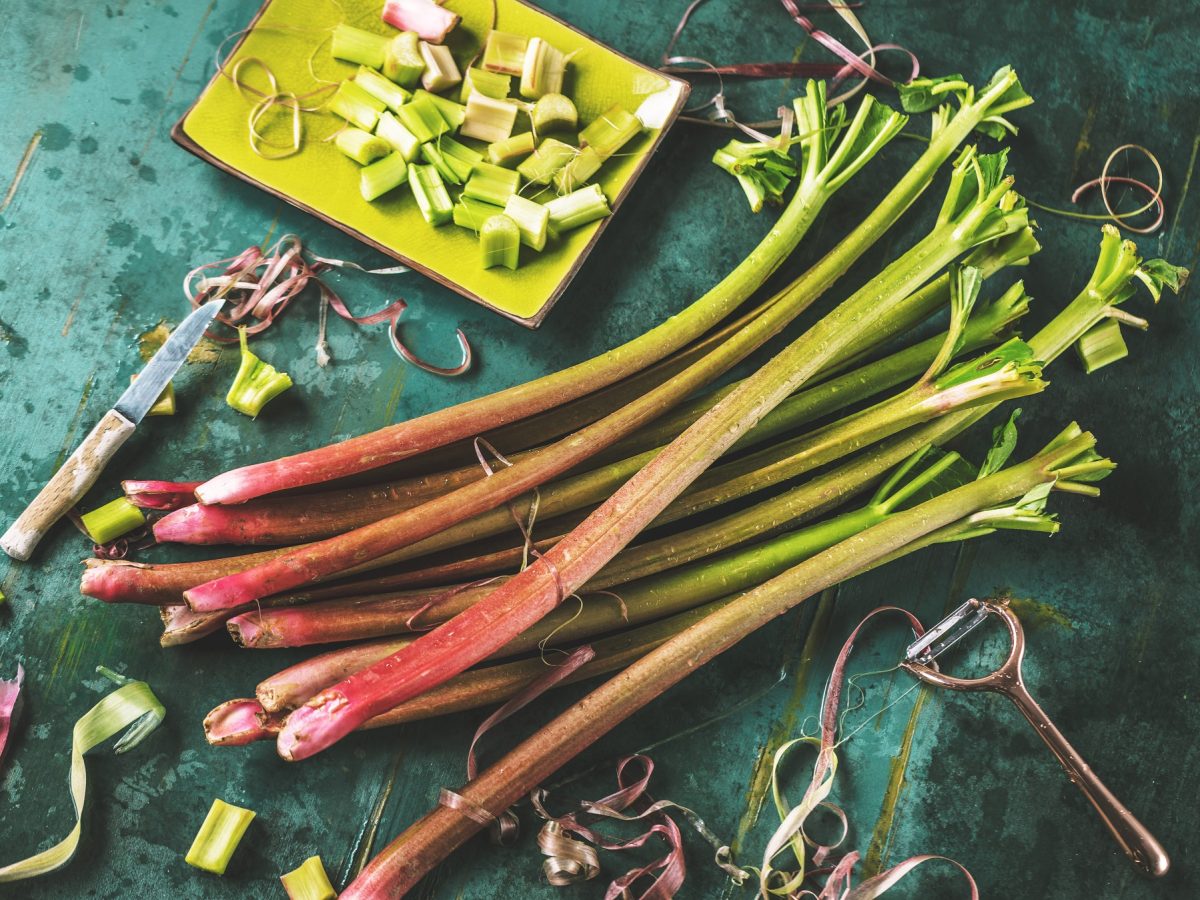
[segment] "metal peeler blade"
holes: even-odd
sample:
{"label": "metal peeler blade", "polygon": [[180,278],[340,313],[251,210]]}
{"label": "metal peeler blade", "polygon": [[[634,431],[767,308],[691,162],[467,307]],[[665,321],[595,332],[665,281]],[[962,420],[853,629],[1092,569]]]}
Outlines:
{"label": "metal peeler blade", "polygon": [[979,600],[972,598],[961,605],[908,646],[905,653],[905,662],[928,665],[961,640],[987,619],[988,613],[984,604]]}

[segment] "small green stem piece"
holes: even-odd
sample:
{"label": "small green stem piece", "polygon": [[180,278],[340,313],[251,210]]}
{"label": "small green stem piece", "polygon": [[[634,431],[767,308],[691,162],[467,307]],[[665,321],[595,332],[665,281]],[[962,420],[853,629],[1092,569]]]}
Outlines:
{"label": "small green stem piece", "polygon": [[459,83],[462,78],[449,48],[443,45],[430,44],[422,41],[417,44],[426,69],[421,76],[421,84],[427,91],[434,92],[445,90]]}
{"label": "small green stem piece", "polygon": [[530,114],[531,122],[534,131],[541,134],[553,131],[574,131],[578,125],[578,114],[576,106],[571,99],[560,93],[547,93],[536,101]]}
{"label": "small green stem piece", "polygon": [[446,122],[451,130],[461,127],[465,118],[466,110],[465,105],[456,102],[448,98],[432,93],[425,89],[419,89],[413,94],[414,100],[423,99],[432,104]]}
{"label": "small green stem piece", "polygon": [[520,231],[521,242],[540,252],[544,247],[547,239],[549,212],[546,206],[514,194],[508,200],[504,209],[504,214],[515,222]]}
{"label": "small green stem piece", "polygon": [[482,229],[484,223],[491,217],[503,214],[503,208],[489,203],[462,196],[453,208],[453,218],[454,224],[477,233]]}
{"label": "small green stem piece", "polygon": [[578,149],[554,138],[544,139],[534,152],[517,167],[518,173],[526,180],[534,184],[541,185],[549,184],[556,174],[566,166],[580,153]]}
{"label": "small green stem piece", "polygon": [[599,170],[604,161],[595,148],[589,146],[575,152],[574,157],[553,176],[553,184],[558,194],[566,194],[576,190],[587,183],[590,178]]}
{"label": "small green stem piece", "polygon": [[360,192],[365,200],[372,201],[405,183],[407,175],[407,164],[402,153],[397,151],[378,161],[364,167],[360,172]]}
{"label": "small green stem piece", "polygon": [[386,55],[390,42],[387,36],[377,34],[340,23],[333,30],[331,41],[331,53],[334,58],[371,67],[375,69],[383,68]]}
{"label": "small green stem piece", "polygon": [[249,825],[256,815],[253,811],[228,804],[218,798],[214,802],[184,860],[191,866],[219,875],[223,875],[231,858]]}
{"label": "small green stem piece", "polygon": [[123,496],[81,516],[81,521],[94,542],[98,544],[105,544],[145,524],[146,519],[142,510]]}
{"label": "small green stem piece", "polygon": [[312,856],[296,869],[281,876],[280,880],[290,900],[336,900],[336,893],[331,884],[319,856]]}
{"label": "small green stem piece", "polygon": [[1075,347],[1086,374],[1091,374],[1101,368],[1124,358],[1128,355],[1128,349],[1123,337],[1119,323],[1113,318],[1106,318],[1076,341]]}
{"label": "small green stem piece", "polygon": [[393,151],[392,145],[382,138],[361,129],[351,127],[343,130],[337,134],[334,142],[337,149],[348,157],[361,165],[367,165],[385,157]]}
{"label": "small green stem piece", "polygon": [[383,76],[373,69],[361,65],[354,79],[354,83],[361,87],[365,91],[392,111],[397,110],[411,99],[411,93]]}
{"label": "small green stem piece", "polygon": [[[168,383],[154,404],[147,412],[147,416],[173,416],[176,412],[176,401],[174,388],[172,381]],[[131,375],[131,383],[137,380],[137,374]]]}
{"label": "small green stem piece", "polygon": [[359,84],[352,81],[343,81],[325,107],[352,124],[368,132],[373,131],[378,121],[379,113],[386,108],[386,103],[370,93]]}
{"label": "small green stem piece", "polygon": [[511,87],[512,76],[475,67],[471,67],[465,74],[460,98],[462,103],[467,103],[471,94],[476,93],[495,99],[504,99],[508,97]]}
{"label": "small green stem piece", "polygon": [[487,269],[501,264],[512,271],[518,267],[521,232],[516,222],[507,215],[502,214],[492,216],[485,221],[479,231],[483,266]]}
{"label": "small green stem piece", "polygon": [[389,111],[380,114],[379,120],[375,132],[376,136],[384,140],[394,149],[402,155],[406,162],[412,162],[419,156],[421,143],[413,133],[401,123],[399,119]]}
{"label": "small green stem piece", "polygon": [[495,165],[507,166],[516,162],[534,151],[536,143],[532,132],[522,132],[505,140],[489,145],[487,155],[490,162]]}
{"label": "small green stem piece", "polygon": [[453,212],[453,203],[437,169],[430,165],[419,165],[415,164],[408,167],[408,180],[423,218],[431,225],[439,226],[451,220]]}
{"label": "small green stem piece", "polygon": [[508,199],[516,193],[520,183],[519,174],[511,170],[485,163],[478,163],[474,167],[473,171],[463,190],[463,196],[502,207],[506,204]]}
{"label": "small green stem piece", "polygon": [[487,36],[482,58],[482,67],[489,72],[521,76],[529,39],[522,35],[492,30]]}
{"label": "small green stem piece", "polygon": [[467,98],[465,118],[460,130],[461,135],[490,143],[494,143],[509,138],[515,124],[518,110],[515,104],[505,99],[496,99],[475,91]]}
{"label": "small green stem piece", "polygon": [[585,127],[579,134],[580,148],[592,147],[602,160],[607,160],[641,132],[641,122],[619,105],[615,105]]}
{"label": "small green stem piece", "polygon": [[549,227],[556,233],[576,228],[612,214],[605,196],[599,185],[594,184],[563,196],[549,200],[545,205],[549,213]]}
{"label": "small green stem piece", "polygon": [[424,70],[425,65],[418,48],[418,36],[412,32],[401,32],[388,42],[382,68],[383,74],[391,81],[406,88],[414,88]]}
{"label": "small green stem piece", "polygon": [[450,130],[450,124],[431,100],[432,95],[418,91],[410,102],[396,112],[396,116],[401,124],[423,144]]}
{"label": "small green stem piece", "polygon": [[277,371],[274,367],[260,359],[248,349],[247,333],[244,327],[239,329],[241,356],[240,367],[226,398],[227,404],[236,410],[253,418],[257,416],[268,402],[292,386],[293,382],[287,374]]}

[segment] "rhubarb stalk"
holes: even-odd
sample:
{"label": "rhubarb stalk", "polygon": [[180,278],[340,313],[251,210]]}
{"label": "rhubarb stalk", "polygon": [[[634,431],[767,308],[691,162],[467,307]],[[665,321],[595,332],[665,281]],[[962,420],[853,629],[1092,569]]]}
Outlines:
{"label": "rhubarb stalk", "polygon": [[[901,304],[912,291],[970,248],[1024,228],[1028,218],[1003,174],[1003,155],[979,158],[970,147],[961,154],[951,177],[951,186],[932,232],[863,288],[823,318],[704,415],[602,505],[584,523],[540,559],[469,610],[419,639],[411,647],[322,693],[290,716],[278,739],[279,753],[287,759],[303,759],[330,745],[365,720],[449,678],[490,654],[536,621],[587,580],[627,544],[722,453],[797,388],[829,358],[870,330],[874,318]],[[236,596],[247,572],[184,594],[190,601]],[[275,560],[257,568],[272,574],[282,566]],[[943,138],[954,127],[957,117],[938,132]]]}
{"label": "rhubarb stalk", "polygon": [[[761,243],[723,280],[693,304],[641,336],[588,361],[521,385],[320,449],[234,470],[207,481],[196,493],[205,503],[238,503],[267,493],[316,483],[386,465],[427,450],[472,437],[572,400],[637,372],[702,336],[742,304],[791,253],[829,198],[905,125],[906,117],[886,111],[866,97],[833,158],[829,156],[833,137],[823,131],[824,111],[802,144],[807,159],[816,161],[807,166],[792,199]],[[909,181],[870,222],[872,237],[882,233],[917,196],[940,166],[1001,96],[1017,82],[1014,75],[1003,73],[946,128],[956,134],[933,142]],[[798,105],[824,105],[824,85],[811,81]]]}
{"label": "rhubarb stalk", "polygon": [[[918,451],[863,507],[745,549],[729,552],[623,586],[616,596],[585,594],[578,610],[568,604],[557,609],[502,648],[497,655],[513,656],[553,640],[568,643],[678,612],[757,585],[785,569],[891,515],[962,460],[957,454],[946,454],[905,482],[926,451]],[[238,645],[262,649],[347,641],[413,632],[458,614],[489,594],[494,583],[436,593],[420,592],[338,599],[301,606],[250,611],[229,620],[228,629]]]}
{"label": "rhubarb stalk", "polygon": [[[978,513],[1025,496],[1041,487],[1071,485],[1057,473],[1088,457],[1096,440],[1089,434],[1082,434],[1029,460],[942,495],[899,514],[811,558],[725,606],[652,651],[588,695],[457,792],[473,807],[496,816],[601,736],[726,649],[816,593],[846,579],[942,529]],[[459,812],[439,806],[394,840],[341,895],[344,900],[403,895],[430,870],[483,826]]]}
{"label": "rhubarb stalk", "polygon": [[[299,543],[326,538],[414,506],[453,487],[482,479],[485,473],[478,466],[400,482],[312,494],[263,498],[231,507],[194,504],[167,515],[153,526],[156,540],[193,544],[221,543],[271,545]],[[932,360],[945,339],[938,335],[861,368],[791,396],[732,448],[741,451],[918,376]],[[619,447],[636,452],[599,469],[556,482],[540,494],[540,516],[548,517],[599,502],[637,471],[665,445],[708,408],[734,389],[734,384],[620,443]],[[969,321],[959,351],[976,350],[991,342],[1027,310],[1027,299],[1019,282]],[[452,545],[446,539],[453,538],[457,543],[501,532],[512,526],[507,510],[500,509],[469,520],[469,528],[446,530],[423,546],[413,545],[411,555]],[[525,454],[514,454],[513,462],[526,458]]]}
{"label": "rhubarb stalk", "polygon": [[[859,254],[875,220],[893,218],[895,204],[885,201],[854,234],[782,293],[780,299],[723,344],[679,376],[613,414],[539,452],[536,462],[508,467],[482,483],[467,486],[417,508],[291,553],[242,573],[205,584],[184,593],[188,603],[199,612],[229,608],[345,570],[364,561],[374,559],[512,499],[567,470],[656,417],[757,349],[818,297]],[[723,408],[728,421],[730,438],[713,446],[717,457],[756,421],[822,367],[871,332],[873,324],[964,251],[1026,228],[1027,214],[1009,188],[1012,179],[1002,179],[1003,153],[979,159],[971,147],[961,154],[951,178],[951,187],[932,233],[763,370],[759,381],[749,379],[705,417]],[[781,384],[750,405],[743,416],[729,415],[749,393],[762,387],[764,381]],[[904,177],[893,193],[905,198],[924,187],[924,178],[914,178],[919,166]],[[804,358],[794,375],[777,382],[776,373],[799,356]],[[943,138],[952,133],[957,117],[938,131]],[[711,455],[687,478],[688,482],[711,462]],[[691,441],[704,440],[698,430]]]}

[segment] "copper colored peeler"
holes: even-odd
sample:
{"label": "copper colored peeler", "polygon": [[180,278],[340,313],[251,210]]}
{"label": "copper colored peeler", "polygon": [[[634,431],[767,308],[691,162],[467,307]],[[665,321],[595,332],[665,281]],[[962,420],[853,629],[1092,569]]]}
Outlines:
{"label": "copper colored peeler", "polygon": [[[1143,873],[1153,877],[1165,876],[1170,866],[1169,857],[1161,845],[1145,826],[1113,795],[1055,726],[1029,693],[1023,681],[1021,666],[1025,648],[1024,635],[1019,619],[1005,602],[970,599],[908,647],[902,667],[927,684],[959,691],[983,691],[1001,694],[1011,699],[1065,769],[1069,779],[1076,784],[1096,810],[1124,852]],[[972,679],[955,678],[941,673],[934,662],[936,658],[985,621],[990,616],[999,617],[1007,627],[1011,641],[1011,649],[1005,662],[989,675]]]}

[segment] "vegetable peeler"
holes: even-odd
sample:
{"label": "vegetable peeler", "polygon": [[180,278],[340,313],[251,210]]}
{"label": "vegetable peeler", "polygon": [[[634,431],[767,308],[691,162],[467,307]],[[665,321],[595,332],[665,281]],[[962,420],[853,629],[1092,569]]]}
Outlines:
{"label": "vegetable peeler", "polygon": [[[1018,618],[1004,601],[970,599],[907,647],[902,667],[924,683],[957,691],[983,691],[1001,694],[1011,699],[1065,769],[1069,780],[1077,785],[1095,809],[1124,852],[1143,873],[1153,877],[1165,876],[1170,866],[1169,857],[1161,845],[1145,826],[1113,795],[1037,704],[1024,684],[1021,667],[1025,646],[1024,633]],[[992,616],[1002,619],[1009,633],[1012,646],[1006,660],[990,675],[972,679],[954,678],[937,670],[935,659]]]}

